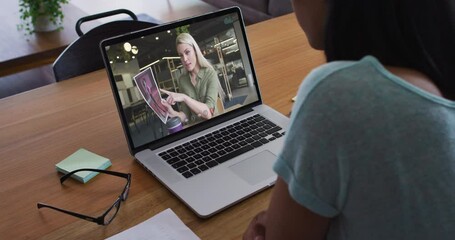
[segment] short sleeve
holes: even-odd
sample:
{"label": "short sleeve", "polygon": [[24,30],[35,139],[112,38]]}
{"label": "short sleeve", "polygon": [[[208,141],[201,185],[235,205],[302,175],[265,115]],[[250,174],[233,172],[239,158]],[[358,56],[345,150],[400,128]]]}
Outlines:
{"label": "short sleeve", "polygon": [[337,136],[337,117],[333,116],[338,113],[337,104],[333,103],[334,99],[330,97],[330,81],[324,81],[329,75],[326,67],[312,72],[304,81],[300,87],[296,102],[293,108],[290,127],[286,134],[285,145],[276,162],[274,168],[278,175],[283,178],[288,185],[290,193],[294,200],[319,215],[332,218],[339,214],[345,202],[349,172],[347,164],[339,154],[340,149],[339,142],[343,136]]}

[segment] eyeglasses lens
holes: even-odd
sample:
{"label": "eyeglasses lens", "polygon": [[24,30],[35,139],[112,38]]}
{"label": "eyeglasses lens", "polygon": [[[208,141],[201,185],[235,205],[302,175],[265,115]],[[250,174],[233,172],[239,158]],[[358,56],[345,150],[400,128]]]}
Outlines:
{"label": "eyeglasses lens", "polygon": [[116,215],[119,209],[120,205],[120,202],[122,201],[116,201],[116,203],[114,205],[109,211],[104,218],[104,224],[106,225],[110,223]]}
{"label": "eyeglasses lens", "polygon": [[123,192],[122,197],[123,199],[121,200],[126,200],[128,196],[130,188],[130,184],[129,182],[125,188],[124,192]]}

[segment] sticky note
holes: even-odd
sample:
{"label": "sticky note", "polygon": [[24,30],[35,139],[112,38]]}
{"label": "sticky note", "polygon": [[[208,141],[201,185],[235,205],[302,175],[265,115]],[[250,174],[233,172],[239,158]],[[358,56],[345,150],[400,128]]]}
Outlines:
{"label": "sticky note", "polygon": [[[85,168],[91,168],[104,170],[108,168],[108,167],[112,165],[110,160],[102,156],[96,154],[85,149],[81,148],[60,162],[56,164],[56,170],[60,172],[65,174],[78,169]],[[73,174],[71,177],[83,183],[87,182],[91,179],[98,174],[98,172],[88,171],[83,171]]]}

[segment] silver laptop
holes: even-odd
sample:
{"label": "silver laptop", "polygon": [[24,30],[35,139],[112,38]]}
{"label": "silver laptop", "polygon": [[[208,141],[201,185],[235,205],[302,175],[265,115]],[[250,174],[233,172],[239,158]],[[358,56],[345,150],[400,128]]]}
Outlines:
{"label": "silver laptop", "polygon": [[[289,123],[289,119],[273,109],[263,104],[251,57],[241,13],[238,8],[229,8],[215,12],[178,21],[104,40],[100,46],[123,128],[131,154],[154,176],[200,217],[208,217],[273,185],[276,180],[276,175],[271,168],[283,144],[284,135]],[[210,119],[194,118],[189,121],[177,121],[177,129],[172,122],[177,119],[169,117],[160,100],[168,97],[160,89],[175,93],[182,89],[180,81],[186,72],[176,48],[175,40],[178,34],[188,33],[195,39],[201,51],[218,75],[218,87],[221,93],[217,95],[215,110]],[[187,107],[182,101],[170,106],[176,111],[184,111]]]}

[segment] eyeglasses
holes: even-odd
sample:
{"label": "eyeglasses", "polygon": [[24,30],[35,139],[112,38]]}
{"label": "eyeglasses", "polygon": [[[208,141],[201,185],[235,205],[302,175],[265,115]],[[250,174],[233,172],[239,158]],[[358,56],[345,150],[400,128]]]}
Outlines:
{"label": "eyeglasses", "polygon": [[115,217],[120,207],[120,203],[127,199],[131,183],[131,173],[123,173],[111,171],[95,169],[90,169],[79,169],[68,173],[62,176],[60,179],[61,184],[73,174],[82,171],[90,171],[102,173],[116,176],[121,177],[127,179],[127,182],[122,192],[117,199],[113,204],[105,213],[98,217],[94,217],[88,216],[74,212],[55,207],[42,203],[37,203],[38,209],[43,208],[50,208],[73,216],[89,221],[94,222],[100,225],[108,225]]}

